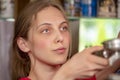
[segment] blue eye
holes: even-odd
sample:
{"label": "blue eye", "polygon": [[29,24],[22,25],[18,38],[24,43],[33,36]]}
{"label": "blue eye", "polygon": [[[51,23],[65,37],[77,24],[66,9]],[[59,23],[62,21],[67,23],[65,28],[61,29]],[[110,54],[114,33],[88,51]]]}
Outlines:
{"label": "blue eye", "polygon": [[42,30],[42,33],[49,33],[50,32],[49,29],[46,29]]}

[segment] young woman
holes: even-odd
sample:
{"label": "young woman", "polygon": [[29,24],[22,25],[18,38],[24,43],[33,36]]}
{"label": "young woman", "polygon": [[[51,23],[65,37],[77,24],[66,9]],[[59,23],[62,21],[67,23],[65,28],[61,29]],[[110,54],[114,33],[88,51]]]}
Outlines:
{"label": "young woman", "polygon": [[69,52],[70,46],[70,40],[69,25],[66,17],[63,10],[56,2],[48,0],[37,0],[39,1],[32,2],[25,8],[16,20],[15,25],[13,41],[12,48],[11,62],[12,72],[12,80],[96,80],[94,75],[99,71],[105,68],[108,64],[108,60],[91,54],[95,51],[101,50],[103,48],[99,46],[88,48],[79,53],[75,54],[72,58],[68,59]]}

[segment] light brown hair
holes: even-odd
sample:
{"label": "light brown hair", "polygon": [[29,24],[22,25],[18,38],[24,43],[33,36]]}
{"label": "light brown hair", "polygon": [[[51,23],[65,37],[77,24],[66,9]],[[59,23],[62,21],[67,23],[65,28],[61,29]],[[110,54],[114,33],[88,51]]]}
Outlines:
{"label": "light brown hair", "polygon": [[11,74],[12,80],[17,80],[22,77],[27,77],[29,75],[30,69],[30,64],[31,64],[28,54],[27,54],[19,49],[18,45],[17,44],[17,38],[20,37],[24,38],[26,41],[28,38],[28,31],[30,30],[32,23],[34,20],[33,16],[36,16],[38,12],[42,10],[47,7],[52,6],[56,8],[62,12],[64,16],[64,11],[61,6],[54,1],[48,0],[38,0],[33,2],[32,2],[27,5],[15,21],[14,33],[12,45],[12,52],[10,60],[11,60],[11,64],[10,64],[12,69],[11,70]]}

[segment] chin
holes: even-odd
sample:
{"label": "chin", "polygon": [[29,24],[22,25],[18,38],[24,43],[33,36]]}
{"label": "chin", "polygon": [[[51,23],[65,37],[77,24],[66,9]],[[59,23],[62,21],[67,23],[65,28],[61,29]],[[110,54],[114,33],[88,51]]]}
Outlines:
{"label": "chin", "polygon": [[67,58],[62,59],[58,58],[55,60],[54,59],[54,63],[58,65],[59,64],[64,64],[67,60]]}
{"label": "chin", "polygon": [[59,55],[55,56],[51,58],[50,58],[49,62],[50,60],[52,64],[55,65],[59,65],[60,63],[60,65],[65,63],[67,60],[67,55]]}

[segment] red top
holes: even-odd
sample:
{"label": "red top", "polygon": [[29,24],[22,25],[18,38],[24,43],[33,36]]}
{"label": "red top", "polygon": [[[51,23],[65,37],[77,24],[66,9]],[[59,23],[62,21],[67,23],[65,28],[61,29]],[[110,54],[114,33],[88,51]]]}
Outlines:
{"label": "red top", "polygon": [[[88,79],[76,79],[79,80],[96,80],[95,76],[92,77]],[[22,79],[18,79],[21,80],[32,80],[28,78],[20,78]]]}
{"label": "red top", "polygon": [[18,80],[32,80],[30,79],[26,77],[27,78],[22,78]]}

